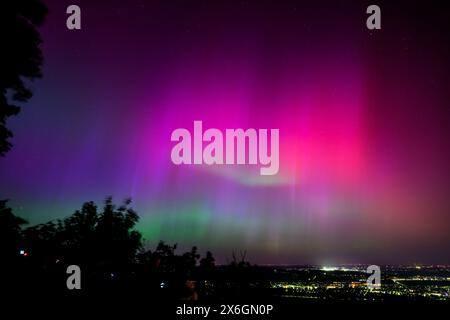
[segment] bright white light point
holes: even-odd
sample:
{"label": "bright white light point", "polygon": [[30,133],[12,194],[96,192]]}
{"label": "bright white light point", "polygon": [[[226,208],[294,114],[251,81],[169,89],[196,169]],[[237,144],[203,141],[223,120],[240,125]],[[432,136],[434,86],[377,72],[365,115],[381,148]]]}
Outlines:
{"label": "bright white light point", "polygon": [[321,268],[321,271],[335,271],[339,269],[335,267],[325,266]]}

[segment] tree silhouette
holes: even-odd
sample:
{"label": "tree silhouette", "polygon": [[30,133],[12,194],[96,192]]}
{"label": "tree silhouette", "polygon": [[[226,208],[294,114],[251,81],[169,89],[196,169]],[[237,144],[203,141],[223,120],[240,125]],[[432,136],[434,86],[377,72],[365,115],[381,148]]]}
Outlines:
{"label": "tree silhouette", "polygon": [[[35,270],[42,270],[42,274],[35,276],[41,278],[50,277],[54,274],[64,275],[63,267],[73,264],[78,265],[83,269],[92,288],[98,288],[104,286],[105,280],[108,284],[111,279],[124,279],[131,274],[131,270],[136,258],[136,254],[141,246],[141,234],[133,229],[139,218],[135,211],[130,206],[132,200],[125,200],[121,206],[114,205],[111,196],[105,200],[102,210],[98,208],[94,202],[85,202],[81,209],[65,219],[53,221],[28,228],[23,231],[25,248],[29,253],[28,260],[33,264]],[[59,285],[64,285],[64,281],[59,281]]]}
{"label": "tree silhouette", "polygon": [[184,253],[181,257],[183,265],[183,267],[187,270],[188,274],[194,270],[197,264],[197,262],[200,257],[200,256],[197,252],[197,247],[195,246],[193,247],[192,248],[190,252],[188,252]]}
{"label": "tree silhouette", "polygon": [[215,264],[215,259],[210,251],[206,251],[206,256],[200,260],[200,267],[205,270],[210,270],[214,268]]}
{"label": "tree silhouette", "polygon": [[136,252],[141,247],[141,234],[133,229],[139,218],[135,211],[129,207],[131,203],[130,199],[125,200],[123,204],[118,207],[114,205],[111,196],[105,199],[103,210],[99,211],[97,206],[92,202],[87,202],[83,204],[82,208],[69,217],[59,222],[58,235],[56,236],[66,254],[65,258],[75,262],[92,264],[115,265],[122,265],[134,262]]}
{"label": "tree silhouette", "polygon": [[43,293],[61,295],[75,293],[67,290],[66,284],[67,276],[66,270],[69,265],[78,265],[82,271],[82,283],[83,293],[106,296],[105,297],[126,292],[128,296],[138,295],[142,292],[148,297],[163,300],[207,300],[216,297],[234,297],[238,295],[245,297],[257,294],[256,288],[264,288],[268,286],[260,270],[246,261],[246,251],[241,251],[239,260],[233,250],[233,262],[227,266],[215,266],[215,259],[209,250],[202,258],[195,245],[188,252],[177,253],[178,244],[170,245],[161,240],[153,250],[143,250],[141,233],[134,229],[139,219],[138,215],[131,207],[131,200],[127,199],[120,205],[115,205],[111,197],[107,197],[102,206],[98,206],[92,201],[84,203],[81,208],[66,218],[52,221],[22,229],[26,221],[14,215],[5,201],[0,201],[0,236],[1,256],[0,273],[6,275],[0,291],[14,292],[21,296],[25,292],[31,296]]}
{"label": "tree silhouette", "polygon": [[0,272],[3,276],[1,289],[5,290],[5,292],[11,292],[11,289],[18,287],[21,280],[20,274],[21,274],[20,268],[22,260],[27,253],[22,251],[23,237],[21,227],[28,222],[27,221],[14,215],[11,208],[7,207],[7,200],[2,200],[0,203],[0,256],[1,260],[0,267]]}
{"label": "tree silhouette", "polygon": [[2,43],[2,57],[0,60],[0,88],[1,92],[0,99],[0,156],[4,156],[10,149],[12,145],[9,140],[13,135],[11,131],[6,127],[6,121],[8,117],[18,114],[20,110],[19,106],[15,105],[15,102],[27,102],[32,96],[32,91],[25,85],[24,79],[32,80],[42,76],[41,70],[43,59],[41,50],[39,46],[42,41],[39,33],[36,28],[43,23],[47,13],[47,8],[43,3],[38,0],[3,0],[0,4],[0,32]]}
{"label": "tree silhouette", "polygon": [[27,223],[27,221],[19,217],[15,216],[10,208],[6,206],[8,200],[0,200],[0,253],[3,261],[10,261],[18,256],[22,241],[22,237],[21,226]]}
{"label": "tree silhouette", "polygon": [[81,208],[66,218],[32,226],[22,230],[25,220],[15,216],[5,201],[0,201],[0,243],[2,263],[0,267],[0,273],[7,275],[1,287],[8,291],[15,291],[20,294],[25,291],[33,295],[45,290],[49,293],[66,293],[67,266],[74,264],[80,266],[83,276],[83,292],[108,295],[123,292],[138,294],[141,290],[148,295],[161,299],[180,299],[189,300],[206,299],[216,296],[236,295],[240,291],[244,297],[253,291],[251,283],[263,283],[256,267],[251,265],[246,259],[246,251],[241,251],[239,260],[233,250],[233,261],[230,265],[216,267],[213,255],[209,250],[202,258],[195,245],[187,252],[177,253],[178,244],[170,245],[161,240],[153,250],[143,250],[141,233],[134,229],[139,219],[138,215],[131,207],[131,200],[127,199],[120,205],[115,205],[111,197],[106,197],[103,206],[98,206],[92,201],[84,203]]}
{"label": "tree silhouette", "polygon": [[175,251],[177,248],[176,242],[173,246],[167,245],[164,241],[160,241],[158,244],[154,253],[155,258],[157,262],[156,262],[163,272],[167,273],[171,273],[175,271],[177,263],[177,256],[175,255]]}

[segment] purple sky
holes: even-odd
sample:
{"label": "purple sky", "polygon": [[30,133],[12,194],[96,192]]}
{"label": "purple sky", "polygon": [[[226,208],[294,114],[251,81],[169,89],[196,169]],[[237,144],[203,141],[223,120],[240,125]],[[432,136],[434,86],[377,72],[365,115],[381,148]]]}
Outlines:
{"label": "purple sky", "polygon": [[[0,196],[10,198],[16,213],[35,223],[68,216],[88,200],[101,201],[106,195],[113,195],[117,201],[130,195],[141,218],[138,228],[152,246],[160,239],[213,251],[222,263],[231,257],[231,250],[247,250],[249,259],[256,263],[449,263],[450,226],[449,73],[448,10],[431,3],[415,6],[407,2],[379,3],[382,11],[382,30],[370,31],[365,28],[367,2],[274,1],[60,1],[47,1],[50,13],[42,30],[44,59],[43,78],[33,83],[35,96],[9,124],[15,135],[13,150],[0,160]],[[193,120],[202,120],[205,128],[278,128],[280,132],[280,171],[276,176],[260,177],[259,166],[174,166],[170,159],[170,133],[177,128],[193,129]],[[70,31],[65,28],[65,7],[76,2],[82,9],[82,30]]]}

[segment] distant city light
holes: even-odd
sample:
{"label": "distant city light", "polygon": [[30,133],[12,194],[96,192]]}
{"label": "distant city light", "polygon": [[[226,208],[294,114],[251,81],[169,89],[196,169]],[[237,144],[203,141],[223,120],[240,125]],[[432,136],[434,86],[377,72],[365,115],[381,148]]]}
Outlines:
{"label": "distant city light", "polygon": [[319,270],[324,271],[333,271],[340,270],[336,267],[326,266],[323,267]]}
{"label": "distant city light", "polygon": [[328,272],[331,271],[335,271],[352,272],[356,272],[360,271],[358,268],[354,267],[342,267],[327,266],[323,266],[323,267],[319,269],[322,271]]}

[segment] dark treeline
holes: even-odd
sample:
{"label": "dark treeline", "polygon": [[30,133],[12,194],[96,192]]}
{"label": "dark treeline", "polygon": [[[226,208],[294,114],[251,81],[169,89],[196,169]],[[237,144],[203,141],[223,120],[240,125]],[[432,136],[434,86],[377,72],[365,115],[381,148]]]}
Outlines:
{"label": "dark treeline", "polygon": [[22,292],[68,293],[77,291],[67,289],[66,281],[69,276],[66,271],[69,265],[78,265],[81,270],[81,294],[113,293],[126,294],[138,293],[165,299],[219,299],[231,296],[261,293],[265,283],[258,267],[250,265],[245,259],[245,253],[238,259],[232,253],[232,262],[226,266],[216,266],[213,254],[208,251],[202,258],[196,247],[185,253],[177,254],[177,244],[170,245],[161,241],[152,249],[144,248],[142,235],[134,229],[140,217],[130,206],[132,200],[127,200],[117,207],[109,196],[100,209],[93,201],[84,203],[81,209],[64,219],[27,227],[27,221],[15,215],[4,200],[0,202],[0,246],[2,261],[2,274],[7,275],[2,288]]}

